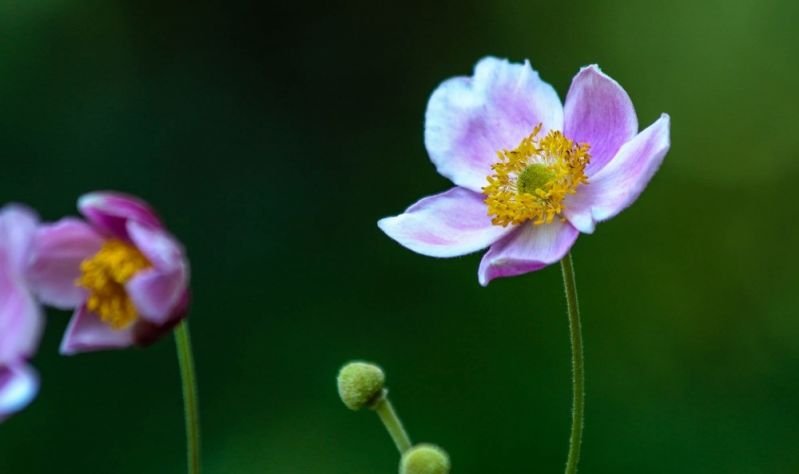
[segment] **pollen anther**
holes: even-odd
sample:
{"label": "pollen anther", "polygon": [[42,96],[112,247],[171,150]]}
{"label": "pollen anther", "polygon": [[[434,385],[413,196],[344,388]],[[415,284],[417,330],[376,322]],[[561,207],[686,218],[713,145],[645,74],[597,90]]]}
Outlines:
{"label": "pollen anther", "polygon": [[514,150],[501,150],[497,152],[498,160],[492,167],[494,173],[487,177],[488,185],[482,188],[488,209],[488,215],[492,217],[492,223],[503,227],[512,224],[519,224],[529,221],[536,225],[551,222],[563,212],[563,199],[570,194],[574,194],[579,185],[588,183],[584,170],[590,160],[588,144],[577,143],[567,138],[561,131],[552,130],[542,138],[538,137],[542,127],[540,123]]}
{"label": "pollen anther", "polygon": [[100,319],[114,329],[118,330],[127,328],[139,318],[136,308],[126,290],[125,285],[136,273],[151,266],[150,262],[136,247],[120,240],[110,239],[105,242],[100,250],[94,255],[80,263],[81,275],[76,284],[90,291],[87,300],[87,309],[99,315]]}

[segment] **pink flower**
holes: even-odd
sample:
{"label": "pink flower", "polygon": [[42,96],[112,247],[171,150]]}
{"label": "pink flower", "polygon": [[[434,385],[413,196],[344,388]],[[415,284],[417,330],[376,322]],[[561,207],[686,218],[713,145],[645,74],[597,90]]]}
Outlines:
{"label": "pink flower", "polygon": [[134,197],[112,192],[97,192],[82,196],[78,202],[78,209],[87,221],[69,217],[52,224],[41,226],[34,239],[29,275],[30,282],[40,300],[57,308],[76,309],[61,345],[61,354],[148,345],[170,330],[186,315],[189,299],[189,267],[182,246],[163,226],[160,220],[146,203]]}
{"label": "pink flower", "polygon": [[575,242],[580,232],[593,233],[596,223],[610,219],[634,202],[657,170],[669,148],[669,117],[665,114],[640,133],[632,102],[623,88],[594,65],[582,68],[573,80],[563,106],[552,86],[542,81],[528,62],[517,64],[488,56],[477,63],[473,77],[455,77],[440,84],[428,102],[425,121],[425,146],[438,172],[452,181],[456,187],[418,201],[400,215],[379,220],[378,225],[389,237],[415,252],[434,257],[457,257],[489,247],[479,266],[478,280],[484,286],[494,279],[535,271],[560,260]]}
{"label": "pink flower", "polygon": [[43,315],[40,307],[29,290],[27,275],[27,268],[32,242],[38,222],[37,216],[29,209],[16,205],[9,205],[0,210],[0,421],[28,405],[33,399],[38,391],[39,384],[36,372],[26,364],[36,351],[43,327]]}

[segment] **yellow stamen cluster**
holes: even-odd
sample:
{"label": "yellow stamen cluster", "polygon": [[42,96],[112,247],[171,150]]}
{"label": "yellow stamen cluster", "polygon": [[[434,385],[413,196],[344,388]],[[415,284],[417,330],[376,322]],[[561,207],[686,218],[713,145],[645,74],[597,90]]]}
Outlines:
{"label": "yellow stamen cluster", "polygon": [[503,227],[512,224],[520,224],[531,220],[533,224],[551,223],[563,210],[563,200],[567,195],[575,193],[578,186],[587,182],[584,170],[590,160],[589,145],[576,143],[564,136],[562,132],[553,130],[542,138],[538,138],[542,125],[538,124],[531,134],[523,139],[515,150],[502,150],[497,152],[499,160],[492,167],[494,174],[487,177],[488,185],[483,188],[489,216],[493,216],[492,223]]}
{"label": "yellow stamen cluster", "polygon": [[146,257],[135,247],[120,240],[111,239],[106,241],[100,250],[93,256],[83,261],[80,267],[82,273],[76,284],[89,290],[89,295],[87,301],[87,308],[100,316],[101,320],[116,330],[127,328],[139,317],[134,305],[126,291],[125,285],[136,273],[151,266]]}

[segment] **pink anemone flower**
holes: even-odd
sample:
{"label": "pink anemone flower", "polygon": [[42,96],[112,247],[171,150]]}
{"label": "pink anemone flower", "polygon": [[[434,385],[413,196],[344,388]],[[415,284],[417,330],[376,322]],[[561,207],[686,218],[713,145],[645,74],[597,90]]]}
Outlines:
{"label": "pink anemone flower", "polygon": [[381,219],[377,225],[390,237],[412,251],[432,257],[457,257],[489,247],[479,266],[478,280],[484,287],[494,278],[514,276],[537,270],[561,260],[581,233],[592,233],[597,222],[609,220],[636,200],[660,165],[669,148],[669,116],[665,114],[639,134],[636,114],[629,96],[621,86],[594,65],[582,68],[573,80],[563,106],[554,88],[541,80],[527,61],[521,65],[488,56],[477,63],[472,77],[454,77],[442,83],[429,98],[425,119],[425,146],[438,172],[456,185],[445,192],[422,199],[397,216]]}
{"label": "pink anemone flower", "polygon": [[165,228],[152,209],[144,202],[132,196],[110,192],[96,192],[81,196],[77,207],[86,220],[68,217],[52,224],[41,226],[34,239],[29,273],[32,286],[41,301],[58,308],[75,310],[61,345],[61,353],[66,355],[90,351],[148,345],[169,331],[186,316],[189,300],[189,265],[182,246]]}
{"label": "pink anemone flower", "polygon": [[29,289],[27,270],[31,247],[39,218],[30,210],[18,205],[9,205],[0,210],[0,421],[26,407],[34,398],[38,391],[39,383],[37,374],[27,363],[37,350],[43,327],[43,315],[40,306]]}

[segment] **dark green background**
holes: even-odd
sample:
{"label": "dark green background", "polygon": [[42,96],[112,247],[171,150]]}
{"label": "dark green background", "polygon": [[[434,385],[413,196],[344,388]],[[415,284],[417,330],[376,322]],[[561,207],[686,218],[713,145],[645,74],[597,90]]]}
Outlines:
{"label": "dark green background", "polygon": [[[368,474],[397,472],[397,453],[373,413],[348,413],[336,396],[334,378],[339,365],[353,357],[379,361],[387,371],[392,397],[414,440],[439,443],[452,455],[455,473],[553,473],[563,470],[570,417],[569,347],[565,308],[558,266],[480,288],[476,276],[479,254],[449,261],[421,257],[400,247],[377,230],[376,220],[449,186],[429,162],[423,144],[423,116],[428,96],[444,78],[470,74],[473,64],[487,53],[530,62],[563,96],[579,66],[595,62],[628,89],[643,128],[665,111],[672,115],[672,149],[650,186],[634,206],[577,242],[574,252],[584,320],[589,401],[581,473],[799,473],[799,351],[797,217],[799,64],[796,2],[783,0],[620,2],[414,1],[390,6],[381,2],[313,3],[21,0],[0,2],[0,201],[28,202],[49,221],[74,212],[77,195],[93,189],[117,189],[141,195],[157,207],[192,259],[194,299],[191,318],[201,390],[205,464],[207,473]],[[56,350],[69,315],[50,310],[47,330],[34,363],[42,375],[42,391],[33,405],[0,427],[0,473],[181,473],[185,466],[179,379],[171,339],[149,349],[60,357]]]}

